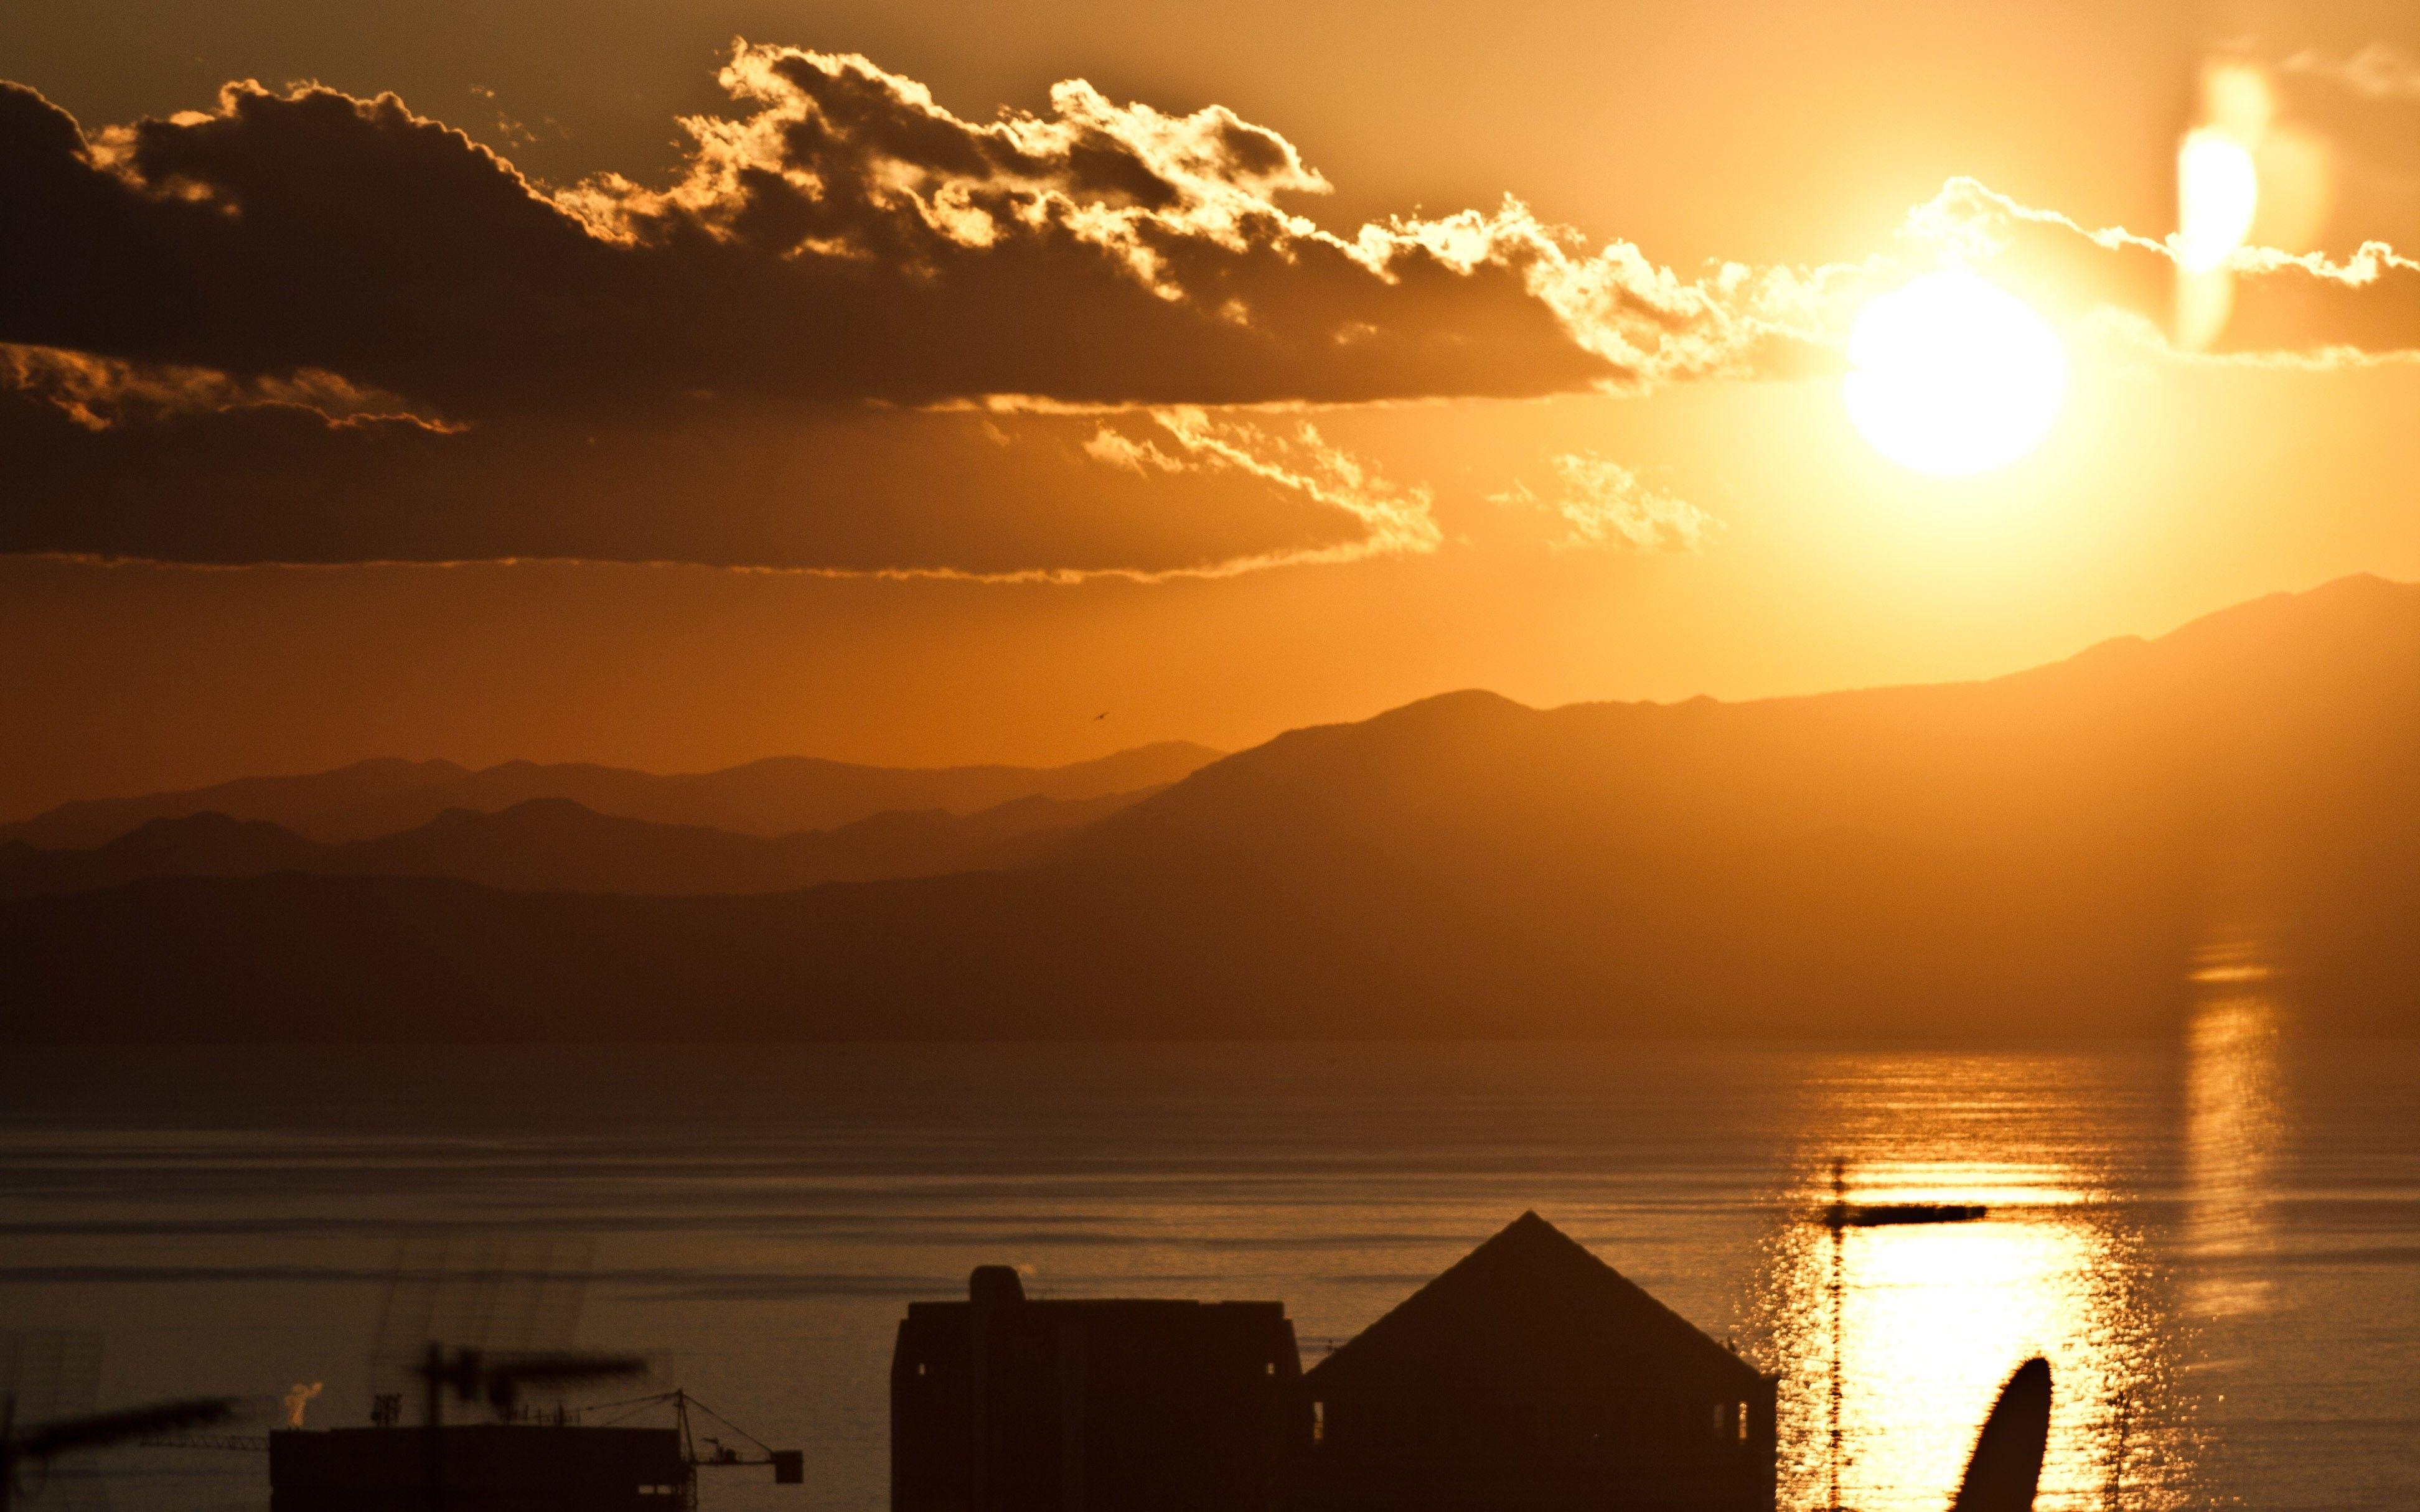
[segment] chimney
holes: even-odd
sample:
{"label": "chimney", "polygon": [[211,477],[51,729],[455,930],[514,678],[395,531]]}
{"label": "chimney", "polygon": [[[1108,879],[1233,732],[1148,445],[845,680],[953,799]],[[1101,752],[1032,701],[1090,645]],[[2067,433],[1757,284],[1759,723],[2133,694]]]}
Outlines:
{"label": "chimney", "polygon": [[994,1364],[991,1336],[995,1320],[1004,1310],[1020,1305],[1025,1301],[1021,1282],[1014,1266],[983,1265],[971,1271],[969,1286],[971,1358],[973,1379],[970,1418],[973,1435],[973,1452],[970,1463],[970,1512],[992,1512],[990,1475],[996,1428],[991,1420]]}
{"label": "chimney", "polygon": [[1025,1300],[1020,1278],[1015,1267],[1001,1265],[977,1266],[970,1274],[969,1288],[970,1304],[980,1312],[1006,1304],[1020,1303]]}

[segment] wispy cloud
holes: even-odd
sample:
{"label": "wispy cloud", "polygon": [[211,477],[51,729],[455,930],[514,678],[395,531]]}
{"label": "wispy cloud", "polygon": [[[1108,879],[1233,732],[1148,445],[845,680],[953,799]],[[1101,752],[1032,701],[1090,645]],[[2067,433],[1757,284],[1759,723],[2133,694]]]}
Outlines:
{"label": "wispy cloud", "polygon": [[244,378],[190,364],[131,362],[69,349],[0,342],[0,391],[10,391],[51,405],[85,431],[98,432],[175,417],[274,407],[303,412],[332,425],[396,421],[440,434],[464,428],[439,416],[417,411],[400,396],[365,388],[326,370],[303,369],[289,375]]}
{"label": "wispy cloud", "polygon": [[2368,99],[2420,100],[2420,60],[2406,51],[2382,41],[2375,41],[2350,54],[2312,50],[2301,51],[2286,58],[2280,66],[2283,71],[2324,79]]}
{"label": "wispy cloud", "polygon": [[2209,368],[2229,368],[2319,374],[2420,366],[2420,347],[2370,349],[2349,344],[2277,348],[2261,347],[2226,350],[2195,350],[2180,346],[2158,322],[2131,311],[2104,307],[2087,313],[2073,326],[2074,334],[2103,357],[2119,363],[2133,377],[2147,377],[2160,365]]}
{"label": "wispy cloud", "polygon": [[1311,421],[1298,421],[1288,434],[1247,422],[1214,418],[1199,408],[1179,407],[1149,412],[1159,437],[1137,438],[1105,422],[1084,444],[1086,454],[1105,465],[1138,473],[1235,472],[1352,518],[1362,528],[1358,539],[1342,544],[1243,556],[1185,572],[1189,576],[1228,576],[1272,566],[1343,563],[1381,556],[1432,554],[1443,539],[1432,512],[1433,495],[1425,486],[1403,486],[1390,482],[1373,462],[1328,443]]}
{"label": "wispy cloud", "polygon": [[1548,463],[1557,482],[1542,494],[1518,478],[1508,488],[1489,496],[1489,502],[1509,507],[1547,511],[1559,517],[1566,531],[1555,544],[1559,549],[1595,549],[1698,550],[1721,526],[1711,514],[1669,492],[1650,486],[1632,470],[1589,450],[1554,455]]}

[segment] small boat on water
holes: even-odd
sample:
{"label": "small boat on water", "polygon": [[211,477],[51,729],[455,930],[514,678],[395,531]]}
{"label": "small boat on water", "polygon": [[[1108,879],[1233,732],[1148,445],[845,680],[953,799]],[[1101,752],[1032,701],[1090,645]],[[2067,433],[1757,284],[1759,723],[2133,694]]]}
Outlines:
{"label": "small boat on water", "polygon": [[1967,1203],[1901,1202],[1854,1203],[1847,1198],[1846,1161],[1833,1161],[1831,1202],[1823,1210],[1821,1220],[1824,1227],[1837,1232],[1841,1229],[1974,1222],[1989,1215],[1986,1205]]}
{"label": "small boat on water", "polygon": [[1979,1204],[1909,1202],[1855,1204],[1837,1200],[1825,1208],[1823,1221],[1828,1228],[1872,1227],[1971,1222],[1989,1216],[1989,1208]]}

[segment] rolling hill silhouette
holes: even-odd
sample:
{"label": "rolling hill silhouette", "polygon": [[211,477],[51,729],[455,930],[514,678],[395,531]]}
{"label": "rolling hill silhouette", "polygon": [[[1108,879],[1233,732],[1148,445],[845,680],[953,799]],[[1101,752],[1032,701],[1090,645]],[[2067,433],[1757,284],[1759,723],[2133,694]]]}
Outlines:
{"label": "rolling hill silhouette", "polygon": [[600,814],[768,836],[830,829],[884,812],[940,810],[963,815],[1029,796],[1074,802],[1164,786],[1218,759],[1219,752],[1186,742],[1164,742],[1053,769],[993,765],[922,769],[875,767],[805,757],[772,758],[710,773],[666,776],[585,764],[507,763],[474,771],[445,761],[371,760],[316,775],[247,779],[182,792],[69,803],[0,828],[0,843],[18,841],[49,850],[96,848],[155,820],[207,814],[276,824],[307,839],[334,843],[380,837],[426,825],[451,808],[493,813],[534,799],[566,798]]}
{"label": "rolling hill silhouette", "polygon": [[0,955],[17,980],[4,1030],[9,1039],[401,1040],[1667,1035],[1937,1041],[2171,1033],[2208,967],[2261,977],[2318,1030],[2411,1034],[2420,966],[2420,588],[2361,578],[2230,609],[2155,640],[2114,640],[2063,663],[1993,681],[1739,703],[1598,704],[1538,711],[1484,693],[1448,694],[1354,724],[1298,731],[1222,761],[1085,830],[1047,865],[733,899],[506,893],[451,881],[293,876],[165,880],[0,905]]}
{"label": "rolling hill silhouette", "polygon": [[599,814],[567,798],[534,798],[495,813],[452,808],[416,828],[375,839],[327,845],[264,821],[240,821],[217,813],[156,819],[99,847],[44,851],[17,842],[0,846],[0,898],[79,891],[158,876],[245,877],[287,871],[331,875],[445,877],[503,888],[665,895],[779,891],[831,882],[917,876],[1024,864],[1043,858],[1082,825],[1147,795],[1147,792],[1077,800],[1027,796],[962,816],[941,809],[880,813],[831,829],[770,838]]}

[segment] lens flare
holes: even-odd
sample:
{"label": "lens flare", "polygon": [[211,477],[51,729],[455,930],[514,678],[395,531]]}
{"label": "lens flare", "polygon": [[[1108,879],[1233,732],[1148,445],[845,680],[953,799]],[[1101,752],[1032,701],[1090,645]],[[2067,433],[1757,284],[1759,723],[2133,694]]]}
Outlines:
{"label": "lens flare", "polygon": [[2248,237],[2257,208],[2258,177],[2252,150],[2227,131],[2208,128],[2188,132],[2179,151],[2180,227],[2176,242],[2180,266],[2187,274],[2208,273],[2219,268]]}
{"label": "lens flare", "polygon": [[2061,411],[2067,385],[2067,359],[2058,336],[2041,316],[2021,301],[1965,269],[1928,274],[1867,304],[1851,332],[1843,398],[1856,429],[1883,455],[1912,470],[1940,475],[1968,475],[2007,465],[2036,448]]}

